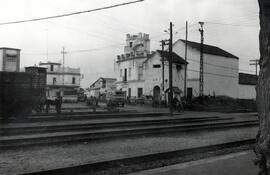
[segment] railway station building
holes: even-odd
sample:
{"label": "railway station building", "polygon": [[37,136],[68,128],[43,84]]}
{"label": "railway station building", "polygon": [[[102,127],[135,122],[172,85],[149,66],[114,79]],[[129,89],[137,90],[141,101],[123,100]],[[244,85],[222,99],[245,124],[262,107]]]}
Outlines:
{"label": "railway station building", "polygon": [[[127,34],[126,41],[126,45],[124,48],[124,54],[117,56],[117,60],[115,62],[115,72],[117,81],[116,82],[117,89],[121,89],[121,90],[126,92],[128,98],[140,98],[143,96],[152,96],[154,100],[165,100],[167,97],[165,93],[169,86],[168,75],[168,65],[169,53],[166,51],[162,51],[158,50],[154,52],[150,52],[150,42],[149,35],[140,33],[137,35],[133,35]],[[183,92],[184,76],[184,68],[188,63],[181,57],[175,53],[173,53],[173,72],[174,80],[173,78],[174,93],[179,93]],[[163,67],[164,65],[164,79],[162,75]]]}
{"label": "railway station building", "polygon": [[[124,54],[118,55],[115,63],[116,88],[126,92],[127,97],[134,97],[139,98],[143,96],[151,96],[155,99],[167,99],[168,87],[169,87],[168,72],[168,62],[169,54],[167,50],[163,51],[159,50],[152,52],[150,50],[150,40],[148,34],[140,33],[136,35],[127,34],[126,39],[126,44],[124,48]],[[204,44],[204,51],[203,55],[204,59],[204,90],[203,94],[209,96],[225,96],[242,99],[254,99],[256,95],[254,82],[247,84],[242,83],[243,76],[239,71],[239,58],[236,56],[216,46]],[[199,96],[199,84],[200,62],[200,43],[191,41],[187,41],[179,39],[173,45],[173,87],[174,93],[183,95],[184,90],[185,66],[187,66],[187,77],[186,88],[187,96],[194,97]],[[185,54],[185,48],[187,44],[187,61],[184,60]],[[164,58],[164,78],[162,78],[163,62]],[[252,75],[246,75],[245,77],[252,77]]]}

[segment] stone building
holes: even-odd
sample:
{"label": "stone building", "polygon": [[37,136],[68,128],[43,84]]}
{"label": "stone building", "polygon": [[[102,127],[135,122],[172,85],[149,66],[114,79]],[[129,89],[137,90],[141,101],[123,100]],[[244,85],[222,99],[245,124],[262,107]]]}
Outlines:
{"label": "stone building", "polygon": [[80,68],[75,68],[65,67],[63,68],[60,63],[52,62],[48,62],[42,63],[42,62],[38,64],[40,65],[38,66],[47,68],[47,90],[46,94],[48,98],[55,98],[59,91],[63,98],[63,101],[67,101],[76,102],[77,100],[78,91],[80,87],[81,77]]}
{"label": "stone building", "polygon": [[[116,83],[118,89],[122,89],[122,91],[125,91],[128,97],[134,97],[139,98],[143,96],[153,96],[153,98],[157,100],[166,99],[165,90],[168,89],[168,65],[169,53],[166,51],[160,51],[150,52],[150,42],[149,35],[140,33],[137,35],[127,35],[126,44],[123,52],[126,54],[118,55],[115,64],[115,70],[117,82]],[[184,75],[184,68],[187,64],[184,59],[175,53],[173,53],[173,83],[174,89],[178,90],[178,93],[183,91],[183,87],[184,81],[183,77]],[[163,68],[162,60],[164,57],[164,81],[162,81],[162,66]]]}
{"label": "stone building", "polygon": [[[203,65],[204,69],[204,95],[211,95],[220,96],[218,95],[233,97],[233,98],[238,97],[238,92],[239,70],[239,58],[228,52],[218,47],[204,44],[204,54],[203,52],[204,61]],[[187,60],[189,63],[187,70],[187,94],[190,96],[199,96],[199,90],[200,56],[200,50],[201,44],[196,42],[187,41]],[[173,45],[173,50],[181,56],[185,56],[185,40],[177,40]]]}
{"label": "stone building", "polygon": [[[168,63],[169,53],[166,51],[160,51],[150,52],[150,44],[149,35],[140,33],[137,35],[127,35],[126,44],[123,55],[118,55],[115,64],[115,70],[117,81],[117,88],[127,92],[127,96],[139,98],[143,95],[149,95],[154,97],[154,99],[167,99],[166,94],[168,91]],[[239,72],[239,58],[236,56],[216,46],[204,44],[204,54],[203,52],[204,61],[203,65],[204,69],[204,95],[219,96],[226,96],[234,98],[247,99],[253,99],[256,93],[255,91],[254,84],[243,84],[241,80],[243,76]],[[187,96],[192,98],[199,96],[199,85],[200,63],[200,50],[201,44],[196,42],[188,41],[178,39],[173,45],[173,87],[174,91],[180,93],[184,92],[184,82],[185,76],[184,74],[185,66],[187,66]],[[164,66],[164,81],[162,81],[162,58],[165,57]],[[185,49],[187,43],[187,62],[183,59],[185,55]],[[248,79],[252,77],[245,74]]]}
{"label": "stone building", "polygon": [[115,73],[117,81],[116,83],[117,87],[117,89],[121,89],[126,92],[127,96],[134,96],[139,97],[143,94],[144,94],[143,90],[145,86],[144,85],[145,79],[144,81],[143,68],[143,62],[147,59],[150,54],[150,42],[149,35],[140,33],[137,35],[133,35],[127,34],[126,39],[126,45],[124,48],[124,54],[120,55],[117,56],[117,59],[115,63]]}
{"label": "stone building", "polygon": [[[204,67],[204,95],[227,96],[232,98],[245,99],[255,99],[256,95],[255,87],[256,81],[256,75],[245,74],[243,73],[239,73],[239,58],[236,56],[216,46],[204,44],[204,55],[203,53],[204,61],[203,65]],[[187,70],[187,95],[194,97],[199,96],[199,82],[200,50],[201,44],[196,42],[187,41],[187,61],[189,62]],[[185,52],[185,40],[178,39],[173,45],[173,51],[180,55],[180,56],[184,56]]]}

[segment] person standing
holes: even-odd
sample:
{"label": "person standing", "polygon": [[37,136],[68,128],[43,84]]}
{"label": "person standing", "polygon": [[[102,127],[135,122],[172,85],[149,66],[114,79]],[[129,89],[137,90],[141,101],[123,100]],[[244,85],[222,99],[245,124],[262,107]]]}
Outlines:
{"label": "person standing", "polygon": [[61,116],[61,111],[62,99],[62,95],[61,97],[60,93],[61,92],[57,93],[57,96],[55,100],[55,105],[56,111],[58,116]]}

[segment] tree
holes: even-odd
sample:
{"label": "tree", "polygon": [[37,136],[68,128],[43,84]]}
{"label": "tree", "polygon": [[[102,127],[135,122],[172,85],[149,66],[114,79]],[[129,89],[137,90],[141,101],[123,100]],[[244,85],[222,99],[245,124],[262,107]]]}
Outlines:
{"label": "tree", "polygon": [[256,144],[254,150],[256,154],[256,158],[255,163],[258,164],[262,171],[259,174],[263,173],[268,174],[267,169],[270,170],[270,0],[258,0],[259,4],[260,12],[260,32],[259,37],[260,43],[259,41],[260,47],[260,60],[259,64],[260,66],[260,71],[259,75],[256,89],[257,93],[257,103],[259,123],[259,129],[258,133],[256,137]]}

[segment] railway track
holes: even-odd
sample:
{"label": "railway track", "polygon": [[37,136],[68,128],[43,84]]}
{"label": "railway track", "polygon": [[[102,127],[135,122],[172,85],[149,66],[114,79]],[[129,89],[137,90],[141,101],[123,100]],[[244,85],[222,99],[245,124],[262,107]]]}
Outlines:
{"label": "railway track", "polygon": [[231,120],[232,118],[207,117],[203,118],[189,118],[167,119],[155,119],[141,120],[137,120],[109,122],[104,121],[102,122],[96,122],[91,120],[87,120],[86,119],[84,123],[66,123],[51,124],[49,125],[45,123],[46,124],[40,124],[36,126],[31,126],[33,125],[28,126],[6,127],[0,127],[0,136],[11,135],[17,135],[29,133],[50,133],[54,132],[77,131],[82,131],[98,129],[121,128],[131,127],[138,126],[147,126],[156,125],[154,126],[165,125],[174,124],[195,123],[213,122]]}
{"label": "railway track", "polygon": [[[85,124],[75,126],[71,125],[65,126],[54,126],[46,128],[40,129],[36,127],[32,128],[22,128],[28,131],[24,133],[22,129],[17,131],[21,134],[17,134],[14,128],[15,135],[9,134],[4,134],[5,131],[1,130],[2,134],[0,138],[0,149],[6,149],[23,147],[28,146],[43,145],[64,143],[73,142],[79,142],[92,141],[104,139],[112,139],[142,136],[169,134],[196,131],[216,130],[225,129],[245,127],[253,127],[258,125],[258,120],[238,121],[234,121],[223,119],[215,118],[211,118],[182,119],[159,120],[131,122],[106,123],[85,125]],[[13,130],[7,128],[10,132]]]}
{"label": "railway track", "polygon": [[36,122],[57,121],[63,121],[74,120],[95,119],[99,119],[120,118],[125,118],[129,117],[130,118],[151,117],[160,117],[167,116],[170,114],[166,112],[132,112],[128,111],[130,112],[110,112],[112,113],[104,112],[99,112],[95,113],[91,112],[83,112],[67,113],[63,113],[61,117],[57,117],[55,113],[55,115],[33,115],[16,118],[11,118],[5,119],[5,117],[0,117],[0,123],[26,123],[24,122],[32,123]]}
{"label": "railway track", "polygon": [[172,151],[152,154],[134,157],[106,161],[80,165],[55,169],[43,171],[28,173],[23,175],[67,175],[81,175],[98,174],[102,171],[102,174],[124,174],[138,171],[142,170],[155,168],[189,161],[196,160],[208,157],[214,156],[251,149],[254,143],[255,143],[255,139],[244,140],[238,141],[200,147],[181,150]]}

